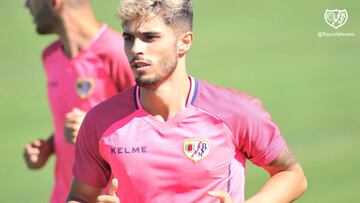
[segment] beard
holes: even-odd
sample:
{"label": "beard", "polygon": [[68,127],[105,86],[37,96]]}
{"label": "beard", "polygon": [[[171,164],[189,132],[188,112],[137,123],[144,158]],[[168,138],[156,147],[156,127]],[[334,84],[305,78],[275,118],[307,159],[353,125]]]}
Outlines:
{"label": "beard", "polygon": [[160,61],[158,67],[159,71],[152,75],[139,75],[135,78],[136,84],[137,84],[142,87],[153,89],[157,87],[164,81],[170,77],[175,70],[177,66],[178,60],[176,53],[176,51],[173,51],[169,56],[163,57],[167,59],[166,60],[164,59]]}
{"label": "beard", "polygon": [[36,15],[35,14],[34,20],[36,24],[36,29],[37,33],[42,35],[45,34],[49,34],[54,33],[56,26],[60,21],[60,19],[52,13],[52,12],[48,4],[45,3],[43,6]]}

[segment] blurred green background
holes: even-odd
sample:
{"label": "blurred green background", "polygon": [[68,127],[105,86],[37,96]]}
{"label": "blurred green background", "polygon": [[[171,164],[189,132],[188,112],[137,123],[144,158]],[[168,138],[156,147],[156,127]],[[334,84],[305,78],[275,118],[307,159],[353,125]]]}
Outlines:
{"label": "blurred green background", "polygon": [[[190,73],[200,79],[246,92],[261,99],[263,103],[280,127],[290,146],[303,166],[309,182],[309,189],[298,202],[306,203],[319,202],[359,202],[356,192],[360,187],[360,177],[358,170],[360,163],[360,95],[360,2],[355,0],[281,1],[257,2],[234,0],[221,1],[211,0],[194,0],[195,19],[194,28],[196,39],[189,56],[188,65]],[[22,158],[23,146],[37,137],[47,137],[52,130],[52,123],[46,96],[45,79],[40,58],[42,50],[55,36],[37,36],[32,20],[22,1],[0,1],[0,153],[0,202],[23,202],[32,203],[47,202],[53,182],[53,159],[41,171],[32,171],[27,169]],[[120,24],[115,15],[119,0],[93,0],[94,10],[99,19],[120,31]],[[258,190],[268,176],[263,171],[249,164],[247,172],[246,194],[247,198]],[[346,24],[336,30],[326,24],[324,20],[325,9],[347,9],[349,18]],[[317,32],[332,32],[355,33],[355,37],[317,37]]]}

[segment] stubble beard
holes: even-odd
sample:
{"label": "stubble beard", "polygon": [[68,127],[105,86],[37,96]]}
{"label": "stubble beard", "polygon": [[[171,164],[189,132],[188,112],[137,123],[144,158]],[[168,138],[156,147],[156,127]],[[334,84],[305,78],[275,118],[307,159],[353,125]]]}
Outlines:
{"label": "stubble beard", "polygon": [[168,59],[169,60],[162,60],[159,64],[159,72],[152,76],[140,75],[135,78],[136,84],[137,84],[142,87],[150,89],[154,89],[158,87],[161,83],[170,77],[175,70],[177,66],[178,60],[176,54],[172,54]]}

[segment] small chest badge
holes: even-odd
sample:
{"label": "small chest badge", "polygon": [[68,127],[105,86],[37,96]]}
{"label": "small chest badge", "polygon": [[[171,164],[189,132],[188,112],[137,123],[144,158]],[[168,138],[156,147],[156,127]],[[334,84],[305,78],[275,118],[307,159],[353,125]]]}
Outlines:
{"label": "small chest badge", "polygon": [[84,99],[91,95],[94,89],[94,84],[95,80],[93,78],[85,77],[79,77],[76,82],[76,91],[78,95],[81,99]]}
{"label": "small chest badge", "polygon": [[190,159],[195,162],[197,162],[204,158],[209,154],[210,150],[210,144],[208,139],[186,139],[184,143],[183,149],[186,156]]}

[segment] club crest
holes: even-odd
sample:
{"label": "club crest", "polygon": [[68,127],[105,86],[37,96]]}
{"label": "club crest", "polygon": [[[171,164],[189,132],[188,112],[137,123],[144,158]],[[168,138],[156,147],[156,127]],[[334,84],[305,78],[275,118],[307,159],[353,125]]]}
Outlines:
{"label": "club crest", "polygon": [[328,10],[328,8],[325,12],[324,17],[327,24],[336,29],[340,27],[345,24],[348,18],[348,14],[346,10],[347,9],[339,10],[340,9]]}
{"label": "club crest", "polygon": [[186,139],[183,146],[183,149],[186,156],[188,158],[195,162],[197,162],[204,158],[209,154],[210,150],[210,145],[209,140],[205,139]]}
{"label": "club crest", "polygon": [[81,77],[77,79],[76,84],[76,91],[79,97],[83,99],[84,99],[91,95],[94,89],[94,84],[95,80],[93,78],[85,77],[87,78]]}

